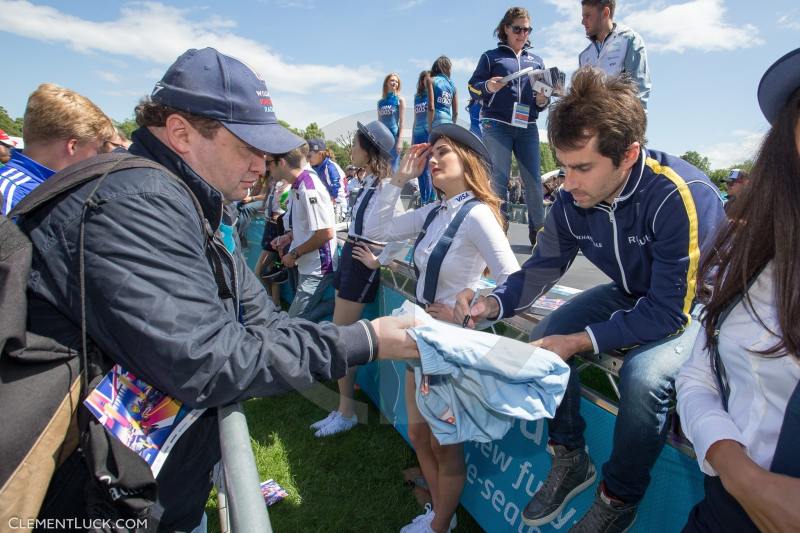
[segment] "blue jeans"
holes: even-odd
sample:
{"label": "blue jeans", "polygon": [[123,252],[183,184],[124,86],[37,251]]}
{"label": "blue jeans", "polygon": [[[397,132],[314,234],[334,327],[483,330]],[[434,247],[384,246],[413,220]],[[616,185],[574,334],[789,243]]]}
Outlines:
{"label": "blue jeans", "polygon": [[[661,452],[669,432],[668,413],[675,396],[674,380],[680,368],[690,354],[699,329],[699,321],[694,319],[682,334],[637,347],[627,352],[619,374],[620,404],[613,437],[613,448],[609,461],[603,465],[602,472],[606,486],[613,495],[628,503],[635,503],[642,499],[650,481],[650,471]],[[583,331],[587,325],[608,320],[615,311],[631,309],[635,305],[637,298],[627,295],[613,283],[595,287],[581,293],[542,320],[531,333],[532,340],[555,334],[569,334]],[[585,447],[584,432],[586,424],[580,413],[581,389],[578,372],[572,371],[567,390],[554,418],[548,422],[550,440],[570,448]]]}
{"label": "blue jeans", "polygon": [[519,164],[528,214],[528,224],[530,229],[537,230],[544,225],[544,215],[543,196],[540,172],[539,135],[536,123],[532,123],[525,129],[516,127],[492,120],[482,120],[481,125],[483,139],[492,160],[492,180],[494,190],[503,202],[502,207],[504,215],[508,220],[508,184],[511,167],[512,150]]}
{"label": "blue jeans", "polygon": [[[436,196],[429,170],[427,163],[423,172],[418,178],[420,195],[420,205],[425,205],[435,200]],[[423,143],[428,143],[429,135],[426,131],[424,134],[420,133],[414,133],[412,136],[412,145]]]}

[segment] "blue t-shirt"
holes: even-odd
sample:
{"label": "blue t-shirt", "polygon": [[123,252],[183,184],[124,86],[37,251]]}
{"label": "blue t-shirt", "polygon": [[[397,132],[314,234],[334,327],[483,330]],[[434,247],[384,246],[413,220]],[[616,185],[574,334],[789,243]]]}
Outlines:
{"label": "blue t-shirt", "polygon": [[447,77],[443,75],[437,75],[432,79],[434,98],[435,102],[434,107],[434,115],[432,125],[434,127],[440,124],[447,123],[452,123],[452,102],[456,91],[453,82]]}
{"label": "blue t-shirt", "polygon": [[31,159],[18,150],[12,150],[12,157],[6,165],[0,168],[0,194],[3,198],[2,209],[2,214],[6,215],[28,194],[54,174],[54,171]]}
{"label": "blue t-shirt", "polygon": [[428,99],[427,94],[424,93],[415,95],[414,100],[414,117],[413,136],[416,138],[428,137],[427,119]]}
{"label": "blue t-shirt", "polygon": [[377,105],[379,120],[388,128],[395,138],[399,135],[399,99],[395,93],[390,93],[384,98],[380,99],[377,103]]}

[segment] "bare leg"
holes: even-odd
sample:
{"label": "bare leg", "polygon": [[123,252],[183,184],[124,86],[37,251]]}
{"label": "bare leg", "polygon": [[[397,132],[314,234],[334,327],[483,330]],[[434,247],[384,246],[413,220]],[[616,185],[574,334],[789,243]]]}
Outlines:
{"label": "bare leg", "polygon": [[[354,414],[354,385],[357,368],[349,368],[346,377],[339,379],[338,384],[340,395],[339,405],[338,410],[344,418],[351,418]],[[360,319],[363,311],[364,303],[358,303],[343,299],[337,296],[335,300],[335,305],[333,317],[333,323],[339,325],[347,325],[352,324]]]}
{"label": "bare leg", "polygon": [[438,533],[443,533],[447,532],[453,515],[456,511],[465,482],[466,474],[463,444],[447,445],[441,445],[432,435],[431,440],[432,449],[438,463],[437,493],[434,497],[434,508],[435,516],[431,524],[431,528]]}
{"label": "bare leg", "polygon": [[413,371],[407,370],[405,381],[405,400],[408,417],[408,429],[409,437],[415,449],[422,473],[429,487],[433,502],[433,507],[435,510],[438,504],[437,500],[440,475],[438,463],[432,447],[433,437],[429,427],[417,407],[415,397],[416,389]]}
{"label": "bare leg", "polygon": [[280,307],[280,296],[281,298],[280,284],[276,283],[271,283],[273,284],[269,284],[269,289],[273,303],[278,307]]}

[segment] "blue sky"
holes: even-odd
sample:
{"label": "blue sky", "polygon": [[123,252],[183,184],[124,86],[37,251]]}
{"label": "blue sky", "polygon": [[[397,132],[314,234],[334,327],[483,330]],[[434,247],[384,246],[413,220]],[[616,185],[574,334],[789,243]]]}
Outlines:
{"label": "blue sky", "polygon": [[[138,99],[148,93],[170,63],[186,48],[212,46],[245,60],[263,74],[272,93],[278,116],[301,128],[314,121],[336,134],[361,112],[373,113],[384,75],[394,70],[401,75],[404,97],[411,101],[418,73],[442,53],[453,59],[460,106],[466,105],[466,83],[481,53],[496,46],[491,32],[510,3],[471,1],[447,3],[437,0],[368,1],[279,0],[208,2],[193,0],[169,2],[0,0],[0,46],[5,52],[6,67],[0,104],[16,117],[22,115],[28,94],[41,82],[56,82],[86,95],[117,120],[129,118]],[[770,0],[766,2],[710,0],[661,1],[619,0],[615,19],[637,29],[647,44],[653,82],[648,129],[649,146],[677,154],[694,149],[709,157],[715,167],[727,166],[750,157],[767,128],[754,97],[761,74],[777,58],[800,45],[800,8],[796,0]],[[579,0],[542,0],[520,3],[532,13],[534,51],[543,56],[547,66],[557,66],[569,72],[576,67],[577,53],[587,45],[580,22]],[[546,128],[546,117],[539,118],[539,128]]]}

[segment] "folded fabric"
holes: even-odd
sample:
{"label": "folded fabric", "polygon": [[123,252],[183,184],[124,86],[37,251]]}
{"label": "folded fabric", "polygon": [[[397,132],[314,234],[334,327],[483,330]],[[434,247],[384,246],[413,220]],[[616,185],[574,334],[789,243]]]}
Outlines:
{"label": "folded fabric", "polygon": [[453,444],[469,440],[484,442],[501,439],[511,427],[514,418],[529,420],[552,418],[565,392],[569,376],[569,366],[553,352],[505,337],[463,328],[434,319],[418,306],[407,301],[395,314],[412,314],[419,324],[408,331],[417,344],[420,354],[420,363],[415,365],[416,395],[417,406],[441,444]]}

